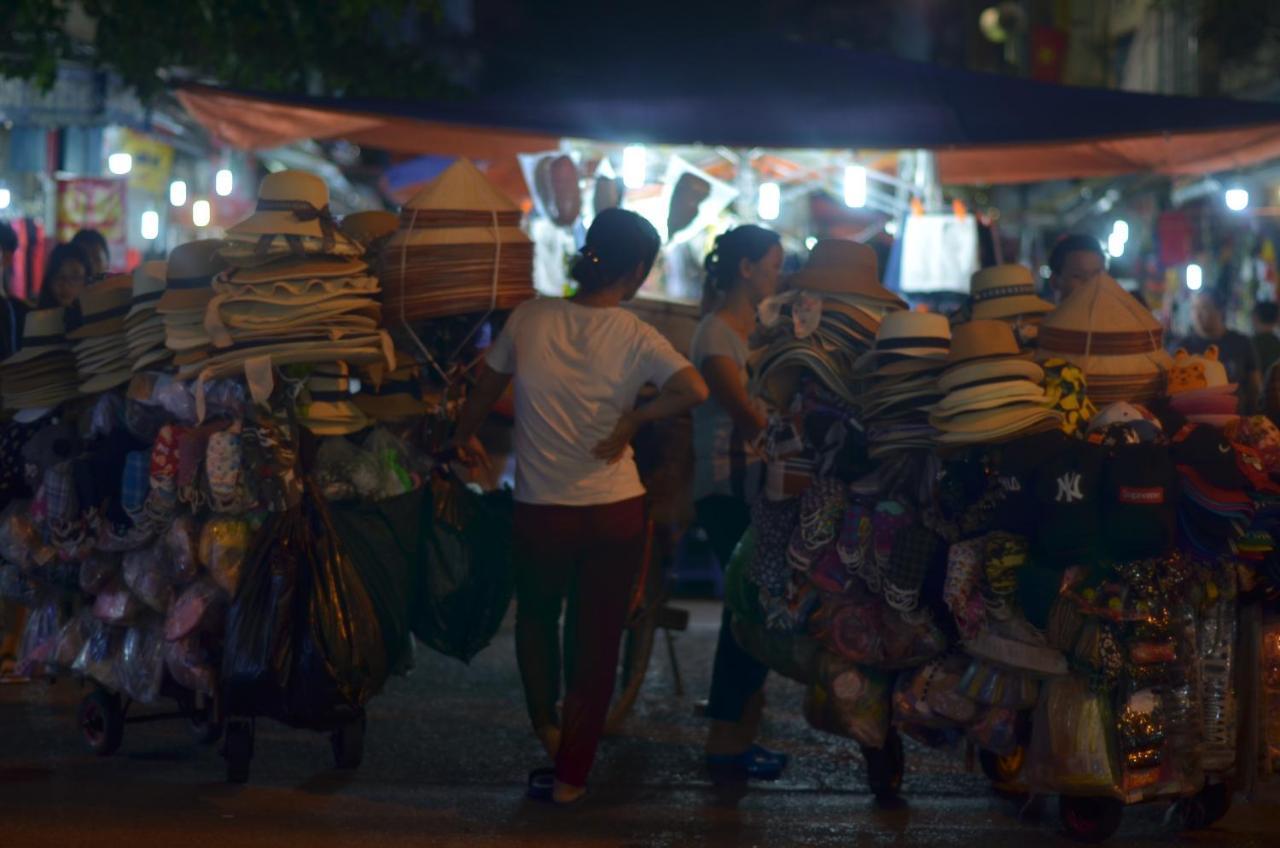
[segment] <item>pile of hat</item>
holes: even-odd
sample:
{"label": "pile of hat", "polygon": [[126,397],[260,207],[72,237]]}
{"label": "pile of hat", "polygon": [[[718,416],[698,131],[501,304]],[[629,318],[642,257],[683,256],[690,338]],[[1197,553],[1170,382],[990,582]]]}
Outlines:
{"label": "pile of hat", "polygon": [[1219,361],[1217,345],[1210,345],[1203,354],[1191,356],[1183,348],[1176,351],[1169,374],[1168,387],[1170,408],[1183,415],[1191,422],[1222,427],[1238,419],[1237,385],[1230,383],[1225,366]]}
{"label": "pile of hat", "polygon": [[360,390],[354,397],[355,405],[372,420],[387,423],[398,422],[425,415],[429,408],[423,397],[422,386],[419,379],[420,369],[413,357],[402,351],[395,351],[395,368],[389,370],[383,365],[367,366],[362,372]]}
{"label": "pile of hat", "polygon": [[1253,517],[1255,506],[1249,493],[1250,483],[1247,464],[1242,461],[1241,448],[1232,444],[1218,428],[1205,425],[1188,425],[1172,437],[1169,451],[1182,481],[1182,496],[1178,505],[1178,521],[1181,534],[1193,548],[1205,554],[1219,551],[1243,534]]}
{"label": "pile of hat", "polygon": [[941,444],[958,445],[1002,442],[1033,433],[1057,428],[1062,420],[1060,414],[1049,407],[1041,382],[1044,378],[1043,368],[1022,355],[1010,324],[1001,321],[976,320],[955,327],[945,371],[938,380],[938,386],[946,394],[933,408],[928,421],[941,433],[936,440]]}
{"label": "pile of hat", "polygon": [[1162,346],[1163,330],[1158,320],[1140,303],[1109,276],[1102,274],[1075,291],[1044,319],[1039,332],[1038,359],[1062,358],[1081,368],[1085,375],[1090,399],[1100,407],[1118,401],[1145,402],[1164,394],[1166,374],[1173,362]]}
{"label": "pile of hat", "polygon": [[459,159],[402,208],[399,230],[388,239],[382,251],[382,276],[388,319],[409,322],[484,311],[510,309],[533,297],[533,244],[520,227],[521,209],[498,189],[467,159]]}
{"label": "pile of hat", "polygon": [[29,311],[25,318],[21,349],[0,364],[0,390],[3,394],[3,405],[6,410],[17,410],[19,420],[38,418],[46,410],[77,397],[79,393],[75,358],[65,336],[64,312],[62,308]]}
{"label": "pile of hat", "polygon": [[163,323],[165,348],[173,354],[174,363],[181,368],[201,364],[208,359],[212,343],[204,326],[206,308],[213,296],[212,281],[226,266],[218,254],[224,243],[216,240],[199,240],[178,245],[171,252],[165,268],[165,289],[156,306],[156,311]]}
{"label": "pile of hat", "polygon": [[970,317],[975,320],[998,320],[1008,322],[1015,327],[1019,339],[1026,344],[1036,339],[1045,314],[1053,310],[1053,305],[1036,295],[1035,278],[1030,269],[1020,264],[1005,264],[981,269],[972,275],[970,294]]}
{"label": "pile of hat", "polygon": [[869,246],[845,240],[830,239],[817,242],[805,267],[787,279],[787,292],[761,305],[761,322],[766,326],[765,345],[753,357],[754,389],[782,409],[788,405],[803,375],[812,375],[829,391],[852,406],[856,401],[855,385],[858,359],[873,345],[883,315],[906,308],[906,302],[880,284],[876,254]]}
{"label": "pile of hat", "polygon": [[141,264],[134,270],[131,305],[125,319],[124,328],[129,360],[134,371],[157,367],[171,358],[172,352],[165,346],[166,336],[164,319],[156,310],[166,290],[167,264],[162,261],[149,261]]}
{"label": "pile of hat", "polygon": [[[230,267],[216,277],[207,292],[200,330],[212,346],[206,359],[189,363],[179,371],[180,376],[230,376],[251,360],[267,357],[275,365],[331,363],[341,361],[354,364],[386,361],[390,354],[390,340],[382,330],[378,282],[359,255],[362,248],[339,231],[329,211],[328,187],[318,177],[298,170],[270,174],[261,183],[257,208],[253,215],[228,229],[228,243],[219,253]],[[169,272],[173,277],[175,258],[170,257]]]}
{"label": "pile of hat", "polygon": [[75,342],[74,350],[81,394],[96,394],[128,382],[133,374],[125,336],[125,319],[131,308],[133,281],[132,275],[122,274],[112,276],[83,290],[78,301],[79,309],[67,314],[75,316],[75,326],[68,329],[67,338]]}
{"label": "pile of hat", "polygon": [[859,370],[868,377],[869,387],[859,400],[860,417],[867,430],[869,453],[872,458],[882,458],[898,451],[931,448],[936,434],[929,422],[928,409],[941,398],[937,378],[946,365],[951,346],[951,328],[946,317],[936,313],[902,311],[886,315],[879,327],[874,346],[859,360]]}
{"label": "pile of hat", "polygon": [[343,362],[334,362],[318,366],[309,375],[297,403],[298,423],[318,435],[325,436],[347,435],[371,426],[371,421],[354,402],[354,395],[360,384],[350,376],[349,367]]}

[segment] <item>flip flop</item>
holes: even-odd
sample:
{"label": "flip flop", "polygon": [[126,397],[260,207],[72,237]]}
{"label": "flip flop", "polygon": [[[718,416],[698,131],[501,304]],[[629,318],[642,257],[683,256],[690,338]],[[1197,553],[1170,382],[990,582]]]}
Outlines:
{"label": "flip flop", "polygon": [[541,802],[551,802],[554,786],[554,767],[545,767],[532,770],[528,776],[526,795],[528,799]]}

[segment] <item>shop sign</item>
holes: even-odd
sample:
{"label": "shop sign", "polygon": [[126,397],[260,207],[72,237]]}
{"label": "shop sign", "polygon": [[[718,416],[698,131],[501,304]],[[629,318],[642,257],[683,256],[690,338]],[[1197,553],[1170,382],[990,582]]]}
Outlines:
{"label": "shop sign", "polygon": [[119,178],[68,178],[57,181],[57,240],[66,243],[79,229],[95,229],[102,233],[109,245],[113,257],[124,257],[127,249],[126,181]]}
{"label": "shop sign", "polygon": [[169,145],[132,130],[124,130],[121,135],[121,150],[132,155],[132,169],[129,175],[129,183],[133,187],[151,194],[161,195],[167,192],[174,159],[174,149]]}

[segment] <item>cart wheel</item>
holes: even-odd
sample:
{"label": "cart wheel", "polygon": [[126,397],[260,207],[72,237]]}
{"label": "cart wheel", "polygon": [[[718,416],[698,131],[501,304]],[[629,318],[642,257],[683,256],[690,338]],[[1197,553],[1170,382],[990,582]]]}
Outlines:
{"label": "cart wheel", "polygon": [[193,700],[189,717],[191,731],[196,742],[203,745],[211,745],[215,743],[221,738],[223,730],[221,722],[216,719],[213,700],[205,696],[198,696]]}
{"label": "cart wheel", "polygon": [[124,727],[124,714],[119,696],[100,689],[96,689],[81,700],[77,715],[77,722],[90,749],[98,756],[110,756],[118,750],[122,742]]}
{"label": "cart wheel", "polygon": [[866,761],[868,786],[877,799],[882,801],[894,798],[899,794],[902,785],[905,763],[902,739],[895,728],[890,728],[883,747],[876,749],[863,747],[862,752]]}
{"label": "cart wheel", "polygon": [[357,769],[362,764],[365,732],[367,721],[366,716],[362,713],[358,718],[342,726],[331,735],[331,744],[335,765],[338,769],[351,770]]}
{"label": "cart wheel", "polygon": [[1000,755],[984,749],[979,752],[979,762],[985,776],[996,786],[1006,786],[1015,782],[1020,774],[1025,758],[1025,749],[1019,745],[1012,754]]}
{"label": "cart wheel", "polygon": [[1123,814],[1124,805],[1120,800],[1108,797],[1068,796],[1061,796],[1059,800],[1061,822],[1068,836],[1079,841],[1087,843],[1099,843],[1109,838],[1119,827]]}
{"label": "cart wheel", "polygon": [[1197,794],[1180,802],[1182,823],[1185,829],[1189,831],[1204,829],[1214,824],[1223,818],[1231,807],[1232,793],[1229,784],[1222,782],[1207,785]]}
{"label": "cart wheel", "polygon": [[227,783],[242,784],[248,781],[254,745],[254,730],[252,722],[248,720],[236,720],[226,722],[223,746],[223,754],[227,764]]}

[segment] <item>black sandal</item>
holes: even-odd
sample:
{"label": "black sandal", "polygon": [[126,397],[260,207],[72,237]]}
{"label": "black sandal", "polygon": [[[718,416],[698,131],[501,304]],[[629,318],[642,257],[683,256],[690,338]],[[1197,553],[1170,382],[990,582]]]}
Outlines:
{"label": "black sandal", "polygon": [[526,795],[528,799],[541,802],[548,802],[552,801],[555,780],[553,767],[546,767],[533,770],[529,773],[528,778]]}

